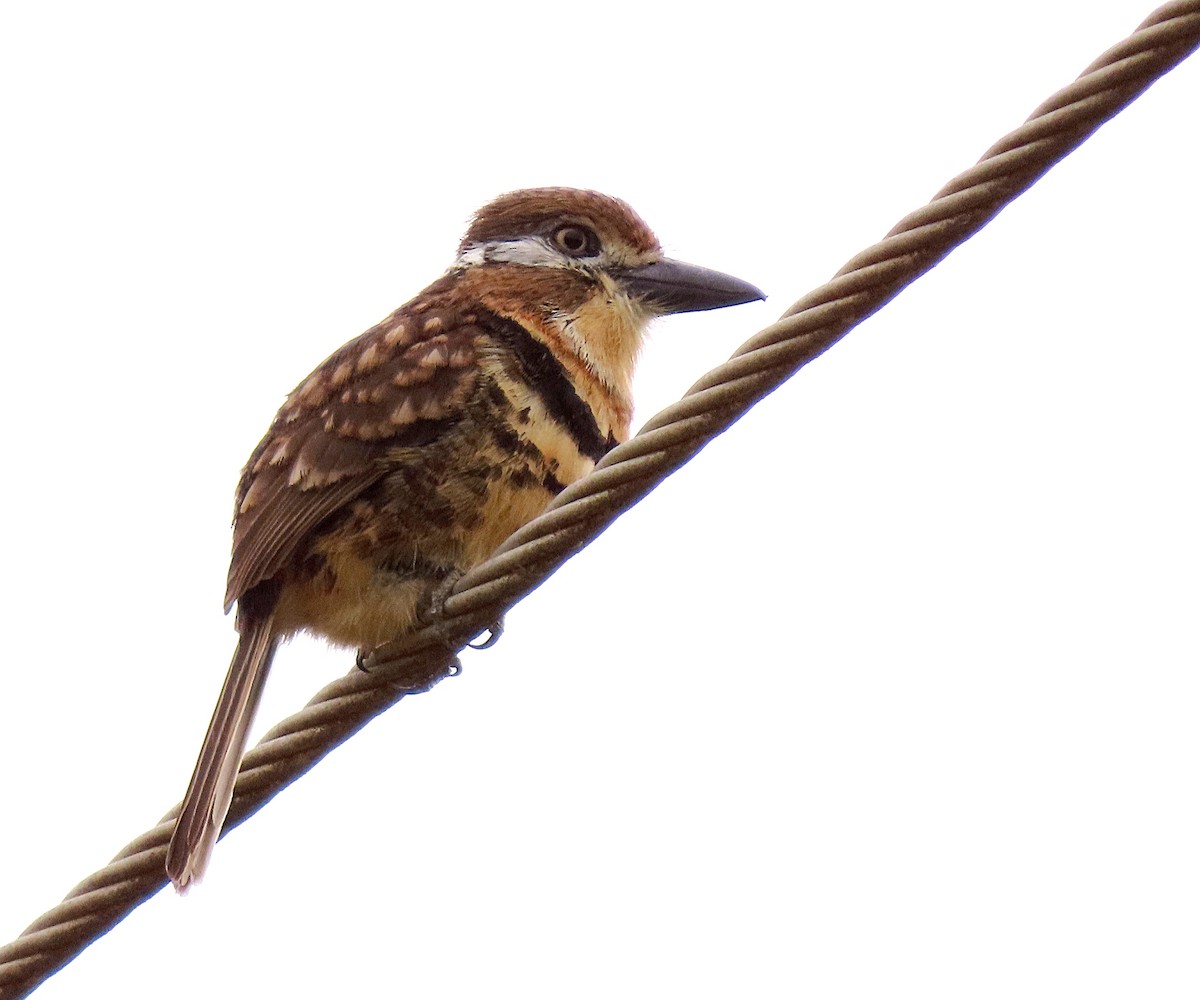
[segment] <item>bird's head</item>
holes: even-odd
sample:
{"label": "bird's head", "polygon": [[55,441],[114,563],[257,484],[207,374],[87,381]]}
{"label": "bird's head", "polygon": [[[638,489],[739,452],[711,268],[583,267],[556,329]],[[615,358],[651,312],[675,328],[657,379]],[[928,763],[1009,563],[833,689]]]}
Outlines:
{"label": "bird's head", "polygon": [[[476,213],[460,245],[456,266],[491,307],[518,320],[550,323],[569,349],[604,383],[626,394],[647,322],[656,316],[724,307],[766,298],[758,288],[732,276],[665,257],[657,238],[643,220],[623,201],[597,192],[567,188],[541,188],[516,191],[497,198]],[[536,304],[540,316],[528,316],[529,304]]]}

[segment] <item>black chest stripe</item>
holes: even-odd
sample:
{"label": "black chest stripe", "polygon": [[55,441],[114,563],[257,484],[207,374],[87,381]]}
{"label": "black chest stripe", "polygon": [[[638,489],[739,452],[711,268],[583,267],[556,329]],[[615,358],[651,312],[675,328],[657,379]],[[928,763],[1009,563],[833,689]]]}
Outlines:
{"label": "black chest stripe", "polygon": [[548,413],[570,434],[581,454],[596,462],[617,444],[611,435],[603,437],[591,409],[575,390],[564,368],[549,349],[515,321],[489,312],[479,316],[479,323],[512,351],[526,382],[539,396]]}

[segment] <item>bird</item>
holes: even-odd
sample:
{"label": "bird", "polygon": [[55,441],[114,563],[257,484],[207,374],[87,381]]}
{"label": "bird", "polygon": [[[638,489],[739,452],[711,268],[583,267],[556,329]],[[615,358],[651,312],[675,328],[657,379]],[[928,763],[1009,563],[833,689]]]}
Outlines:
{"label": "bird", "polygon": [[236,604],[237,645],[169,843],[165,870],[180,894],[203,876],[224,823],[250,727],[276,648],[302,631],[364,652],[413,630],[444,600],[447,584],[485,559],[630,433],[633,374],[648,322],[658,316],[725,307],[766,298],[758,288],[731,275],[667,258],[651,229],[624,201],[593,191],[557,187],[517,190],[498,197],[474,213],[450,269],[416,296],[326,359],[290,393],[243,469],[236,491],[226,613]]}

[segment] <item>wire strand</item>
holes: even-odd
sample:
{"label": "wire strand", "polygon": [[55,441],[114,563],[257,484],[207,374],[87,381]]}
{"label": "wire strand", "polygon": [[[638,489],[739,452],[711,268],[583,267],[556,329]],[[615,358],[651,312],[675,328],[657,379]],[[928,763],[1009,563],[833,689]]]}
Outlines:
{"label": "wire strand", "polygon": [[[1104,53],[1074,82],[1041,104],[1024,124],[993,145],[977,164],[950,181],[930,202],[902,219],[882,241],[855,256],[828,282],[793,304],[779,321],[754,335],[725,363],[701,377],[679,401],[652,417],[636,436],[607,455],[590,475],[566,488],[545,513],[513,534],[492,557],[460,579],[436,623],[373,652],[365,665],[323,688],[304,709],[276,725],[244,758],[225,832],[242,822],[370,720],[406,696],[425,691],[456,670],[453,654],[549,577],[562,564],[758,402],[965,241],[1099,127],[1200,46],[1200,0],[1178,0],[1154,11],[1133,34]],[[177,805],[162,821],[136,839],[0,951],[0,1000],[22,998],[166,884],[164,862]]]}

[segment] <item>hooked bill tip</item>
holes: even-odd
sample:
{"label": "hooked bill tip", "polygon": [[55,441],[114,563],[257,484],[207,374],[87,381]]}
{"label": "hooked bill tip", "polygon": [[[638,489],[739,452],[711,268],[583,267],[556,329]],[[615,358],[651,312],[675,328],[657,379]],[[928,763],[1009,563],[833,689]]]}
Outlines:
{"label": "hooked bill tip", "polygon": [[746,281],[718,271],[670,259],[664,259],[626,270],[619,275],[619,280],[631,292],[660,312],[668,314],[715,309],[767,299],[760,289]]}

